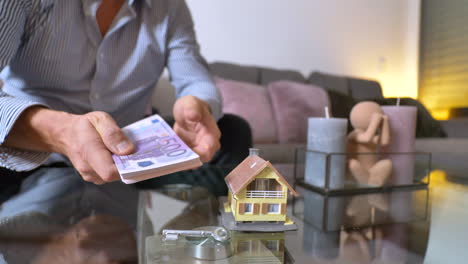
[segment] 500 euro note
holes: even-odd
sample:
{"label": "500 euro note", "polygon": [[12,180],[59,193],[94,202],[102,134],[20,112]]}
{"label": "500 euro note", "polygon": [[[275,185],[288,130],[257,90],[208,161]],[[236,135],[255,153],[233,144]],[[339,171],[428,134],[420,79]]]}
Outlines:
{"label": "500 euro note", "polygon": [[113,155],[113,159],[116,165],[123,182],[128,184],[137,182],[143,180],[160,176],[179,171],[194,168],[202,165],[198,155],[194,152],[181,140],[167,123],[158,115],[154,115],[123,128],[123,131],[134,144],[136,148],[135,154],[121,156]]}

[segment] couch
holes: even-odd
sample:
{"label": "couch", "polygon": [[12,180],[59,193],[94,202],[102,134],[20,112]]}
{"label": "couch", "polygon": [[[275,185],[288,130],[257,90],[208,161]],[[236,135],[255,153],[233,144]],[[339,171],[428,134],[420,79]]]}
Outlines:
{"label": "couch", "polygon": [[[373,100],[383,104],[394,104],[393,100],[384,98],[381,87],[377,81],[318,72],[313,72],[307,77],[296,71],[275,69],[248,65],[239,65],[222,62],[216,62],[209,65],[224,98],[224,108],[225,112],[237,114],[245,118],[249,123],[253,131],[255,147],[260,149],[261,156],[272,162],[283,175],[290,180],[294,177],[294,160],[296,148],[305,146],[306,140],[305,132],[307,116],[324,116],[324,106],[330,107],[332,116],[347,117],[351,108],[355,103],[365,100]],[[468,121],[463,119],[459,120],[439,121],[434,120],[424,106],[414,99],[402,99],[402,103],[418,106],[418,118],[422,124],[418,123],[418,137],[416,141],[416,151],[429,152],[433,153],[433,168],[447,170],[454,174],[468,177],[466,172],[468,157]],[[167,79],[162,79],[157,87],[159,96],[155,98],[154,103],[163,114],[170,115],[173,100],[162,100],[158,99],[174,96]]]}

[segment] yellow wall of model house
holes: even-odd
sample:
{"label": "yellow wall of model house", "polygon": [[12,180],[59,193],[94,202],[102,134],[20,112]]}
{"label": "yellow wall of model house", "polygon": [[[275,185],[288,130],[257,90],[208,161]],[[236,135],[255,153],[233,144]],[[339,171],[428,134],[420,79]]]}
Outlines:
{"label": "yellow wall of model house", "polygon": [[[281,191],[285,192],[282,198],[247,198],[246,195],[247,187],[234,196],[235,199],[232,199],[232,195],[230,192],[228,198],[231,203],[231,208],[232,212],[235,212],[234,215],[236,221],[286,221],[286,214],[281,214],[281,205],[287,203],[287,194],[288,190],[286,185],[280,181],[278,181],[278,175],[271,169],[267,167],[261,172],[257,175],[256,179],[276,179],[281,186]],[[245,203],[259,204],[259,210],[258,214],[251,213],[239,214],[239,205]],[[263,204],[280,204],[279,213],[271,213],[263,214],[261,209]]]}

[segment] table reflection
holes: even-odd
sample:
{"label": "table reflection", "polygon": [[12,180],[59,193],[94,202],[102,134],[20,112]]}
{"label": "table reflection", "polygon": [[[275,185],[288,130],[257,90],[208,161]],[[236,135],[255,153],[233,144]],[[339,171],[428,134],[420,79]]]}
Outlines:
{"label": "table reflection", "polygon": [[7,263],[29,263],[38,264],[55,263],[59,264],[104,263],[137,263],[137,257],[136,242],[134,232],[130,225],[120,218],[111,215],[99,214],[84,218],[75,224],[65,226],[56,222],[54,219],[40,213],[28,213],[20,216],[10,223],[4,223],[0,229],[0,249]]}
{"label": "table reflection", "polygon": [[[427,219],[428,188],[401,189],[388,192],[330,196],[324,195],[300,187],[296,189],[301,193],[302,198],[294,201],[293,208],[294,215],[304,221],[303,249],[306,254],[312,257],[320,263],[407,263],[409,258],[410,246],[408,241],[412,231],[410,227],[412,223],[423,222]],[[411,255],[411,260],[418,263],[422,260]]]}
{"label": "table reflection", "polygon": [[231,242],[234,250],[234,258],[239,261],[234,263],[247,263],[251,262],[258,263],[285,263],[286,252],[285,243],[284,232],[270,233],[254,233],[236,232],[232,232],[232,238]]}
{"label": "table reflection", "polygon": [[293,201],[293,215],[323,231],[335,231],[353,228],[362,228],[379,225],[399,223],[406,223],[416,221],[426,221],[428,214],[428,202],[429,190],[425,187],[409,188],[376,193],[325,195],[297,186],[296,188],[302,197]]}
{"label": "table reflection", "polygon": [[5,262],[11,264],[32,263],[36,264],[57,263],[77,264],[82,263],[137,263],[136,235],[136,218],[138,191],[133,187],[117,182],[99,186],[82,181],[73,168],[57,168],[38,171],[23,181],[20,192],[1,205],[0,210],[0,252]]}
{"label": "table reflection", "polygon": [[132,230],[127,223],[116,217],[109,215],[95,215],[84,219],[66,230],[64,233],[51,236],[47,242],[42,247],[36,258],[32,262],[33,264],[64,263],[78,264],[85,263],[137,263],[137,258],[136,241]]}
{"label": "table reflection", "polygon": [[[218,225],[218,217],[219,203],[215,197],[202,188],[183,185],[172,185],[158,190],[144,192],[140,201],[142,208],[140,212],[139,221],[146,231],[142,241],[145,246],[143,250],[146,263],[214,263],[213,261],[194,258],[191,253],[196,243],[190,238],[181,237],[176,241],[164,241],[160,235],[163,229],[170,229],[189,230],[209,226]],[[293,261],[285,246],[285,232],[272,233],[238,232],[232,231],[230,241],[227,245],[232,251],[232,256],[224,259],[215,261],[217,263],[292,263]]]}
{"label": "table reflection", "polygon": [[408,239],[409,232],[408,227],[404,224],[397,224],[378,227],[371,227],[359,229],[352,229],[333,232],[323,232],[309,225],[305,225],[303,246],[304,251],[320,263],[357,263],[361,264],[372,263],[407,263],[409,250]]}
{"label": "table reflection", "polygon": [[293,259],[288,252],[285,246],[285,238],[283,232],[271,233],[261,233],[239,232],[231,232],[231,240],[225,245],[230,248],[230,252],[232,249],[232,255],[227,258],[215,260],[198,259],[193,256],[194,247],[199,245],[189,238],[181,237],[176,241],[164,241],[161,235],[157,235],[151,236],[146,238],[146,253],[145,260],[147,264],[166,263],[195,263],[199,264],[218,263],[273,263],[277,264],[290,263],[294,263]]}

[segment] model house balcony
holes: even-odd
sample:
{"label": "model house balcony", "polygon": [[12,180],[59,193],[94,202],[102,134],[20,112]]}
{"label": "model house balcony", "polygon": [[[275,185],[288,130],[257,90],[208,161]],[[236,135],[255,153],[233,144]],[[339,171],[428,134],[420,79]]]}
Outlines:
{"label": "model house balcony", "polygon": [[285,193],[282,191],[260,191],[248,190],[246,193],[246,198],[283,198],[285,197]]}

